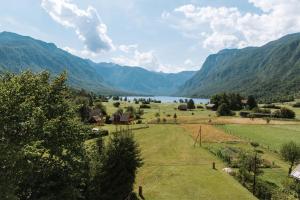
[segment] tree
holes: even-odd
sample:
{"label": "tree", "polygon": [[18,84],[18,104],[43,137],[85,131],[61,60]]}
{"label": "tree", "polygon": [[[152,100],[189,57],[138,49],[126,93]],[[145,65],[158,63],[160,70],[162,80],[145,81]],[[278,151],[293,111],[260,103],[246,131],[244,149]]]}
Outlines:
{"label": "tree", "polygon": [[89,120],[91,110],[89,106],[85,103],[83,104],[81,104],[78,110],[81,120],[81,121],[85,123],[86,122]]}
{"label": "tree", "polygon": [[89,196],[91,200],[96,200],[100,199],[103,200],[107,200],[126,199],[132,192],[136,174],[138,168],[142,166],[142,159],[140,155],[140,151],[138,146],[134,140],[132,135],[127,131],[123,131],[113,135],[110,139],[103,155],[101,155],[101,163],[91,184],[90,183],[91,187],[89,191]]}
{"label": "tree", "polygon": [[294,142],[292,140],[291,142],[284,144],[281,148],[280,152],[283,159],[289,162],[290,162],[290,166],[289,171],[288,173],[290,174],[295,163],[297,163],[300,159],[300,146]]}
{"label": "tree", "polygon": [[195,109],[195,105],[193,99],[190,99],[187,103],[187,108],[190,109]]}
{"label": "tree", "polygon": [[135,118],[136,114],[136,109],[132,106],[128,106],[126,109],[126,113],[129,113],[130,117]]}
{"label": "tree", "polygon": [[9,186],[8,196],[18,196],[19,199],[76,199],[80,197],[84,190],[84,182],[88,177],[87,164],[84,150],[82,146],[84,139],[84,133],[86,131],[78,119],[76,112],[76,107],[70,100],[70,94],[66,84],[66,76],[65,72],[50,82],[50,74],[46,72],[36,74],[28,71],[18,75],[7,74],[1,77],[0,82],[0,112],[2,115],[0,119],[0,131],[2,140],[0,144],[0,149],[6,153],[1,156],[0,165],[0,177],[6,179],[5,182],[0,181],[1,188]]}
{"label": "tree", "polygon": [[101,102],[97,102],[97,104],[96,102],[94,107],[101,110],[101,111],[103,115],[107,115],[107,113],[105,105],[104,106]]}
{"label": "tree", "polygon": [[229,93],[228,96],[229,106],[231,110],[233,110],[237,111],[242,109],[243,108],[242,104],[242,100],[243,98],[239,95],[241,94]]}
{"label": "tree", "polygon": [[230,93],[228,94],[224,93],[220,93],[222,94],[217,94],[212,96],[210,100],[211,103],[215,105],[214,108],[215,111],[220,105],[225,104],[229,107],[230,110],[241,110],[242,108],[242,100],[243,98],[239,95],[241,94],[235,93]]}
{"label": "tree", "polygon": [[256,177],[262,174],[264,172],[259,168],[262,162],[262,160],[258,154],[256,153],[258,152],[242,152],[239,157],[239,161],[238,162],[240,166],[239,167],[239,174],[243,184],[244,184],[247,182],[252,181],[252,190],[253,194],[255,194],[256,188]]}
{"label": "tree", "polygon": [[173,117],[174,119],[175,124],[177,121],[177,115],[178,114],[174,113]]}
{"label": "tree", "polygon": [[295,117],[295,112],[293,110],[283,107],[281,108],[279,109],[281,110],[277,110],[273,112],[273,116],[277,118],[283,118],[294,119]]}
{"label": "tree", "polygon": [[217,115],[220,116],[229,116],[233,115],[233,114],[228,105],[224,103],[220,105],[217,110]]}
{"label": "tree", "polygon": [[251,110],[256,107],[257,107],[257,103],[254,96],[250,95],[249,97],[248,95],[247,104],[249,108],[249,110]]}

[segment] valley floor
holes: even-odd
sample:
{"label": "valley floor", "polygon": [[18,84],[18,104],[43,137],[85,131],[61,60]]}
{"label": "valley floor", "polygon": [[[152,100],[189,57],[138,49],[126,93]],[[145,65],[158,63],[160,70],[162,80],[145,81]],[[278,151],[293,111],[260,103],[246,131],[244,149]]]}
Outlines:
{"label": "valley floor", "polygon": [[[144,164],[139,170],[137,175],[135,192],[138,192],[138,187],[142,186],[145,199],[158,200],[168,199],[177,200],[188,200],[193,199],[220,200],[256,199],[253,195],[231,176],[221,170],[226,167],[225,163],[217,157],[215,152],[221,149],[230,148],[249,150],[253,150],[250,144],[252,141],[260,143],[259,149],[262,153],[262,157],[268,163],[272,163],[270,168],[263,169],[264,173],[261,178],[275,184],[280,187],[283,181],[287,176],[288,168],[288,164],[280,158],[278,152],[282,144],[291,140],[296,141],[300,141],[300,123],[298,120],[290,121],[284,121],[272,120],[268,125],[264,119],[251,120],[238,117],[216,117],[214,112],[203,109],[198,109],[191,111],[179,111],[175,109],[179,104],[151,104],[151,109],[144,109],[145,113],[143,117],[143,124],[138,124],[129,127],[134,128],[149,127],[143,129],[133,130],[134,136],[140,146]],[[202,130],[202,146],[194,145],[200,126]],[[109,113],[113,113],[117,108],[114,108],[111,102],[106,104]],[[113,125],[106,125],[102,128],[114,131],[116,127]],[[122,103],[120,107],[125,107],[131,105],[137,107],[139,106],[134,104]],[[212,162],[216,162],[216,170],[212,169]],[[160,123],[157,123],[157,113],[159,113]],[[172,118],[175,112],[177,115],[177,119]],[[300,110],[296,110],[297,115]]]}
{"label": "valley floor", "polygon": [[[141,131],[135,132],[135,136],[142,150],[142,154],[144,158],[144,166],[139,170],[138,177],[135,185],[143,187],[145,199],[158,200],[168,199],[177,200],[202,199],[213,200],[224,199],[222,200],[247,199],[255,199],[249,191],[242,187],[239,183],[226,173],[222,171],[224,167],[223,163],[203,148],[198,147],[194,147],[194,140],[185,129],[177,125],[152,125],[149,129],[145,129]],[[216,163],[216,170],[212,169],[212,162]]]}

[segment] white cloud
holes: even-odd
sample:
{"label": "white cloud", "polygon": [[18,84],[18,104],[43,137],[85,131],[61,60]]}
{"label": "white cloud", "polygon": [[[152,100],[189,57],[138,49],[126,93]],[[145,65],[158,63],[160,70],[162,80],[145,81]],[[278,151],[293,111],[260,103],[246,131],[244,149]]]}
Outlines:
{"label": "white cloud", "polygon": [[118,64],[126,66],[130,66],[135,67],[135,66],[142,67],[146,69],[151,71],[162,72],[173,73],[183,71],[192,67],[195,68],[195,66],[193,62],[189,59],[188,58],[182,66],[177,66],[166,64],[162,64],[157,58],[154,51],[141,51],[137,48],[137,44],[133,46],[129,45],[131,47],[129,51],[125,52],[127,53],[126,55],[122,55],[115,57],[112,58],[112,61]]}
{"label": "white cloud", "polygon": [[189,66],[193,66],[194,64],[194,62],[190,59],[186,59],[184,63],[184,65]]}
{"label": "white cloud", "polygon": [[129,53],[129,52],[138,48],[138,45],[137,44],[134,44],[130,45],[121,45],[119,46],[119,50],[125,53]]}
{"label": "white cloud", "polygon": [[300,31],[300,0],[247,0],[253,5],[261,10],[261,13],[250,13],[252,12],[242,13],[238,8],[232,7],[209,7],[211,6],[202,7],[196,6],[192,4],[184,5],[175,9],[170,13],[164,12],[162,18],[170,23],[172,27],[181,30],[184,35],[191,38],[197,39],[203,47],[214,52],[224,48],[241,48],[247,46],[259,46],[287,34]]}
{"label": "white cloud", "polygon": [[115,48],[111,39],[107,34],[107,26],[102,22],[96,9],[92,7],[89,7],[85,10],[79,9],[77,5],[72,3],[68,0],[42,0],[41,5],[50,16],[58,23],[66,27],[69,27],[74,29],[80,40],[82,40],[85,46],[85,50],[94,53],[99,53],[103,51],[107,51]]}
{"label": "white cloud", "polygon": [[159,64],[156,57],[155,58],[154,53],[155,52],[151,51],[142,52],[136,49],[135,48],[134,52],[129,55],[121,55],[117,57],[112,58],[112,61],[117,63],[121,65],[134,66],[138,66],[148,68],[146,69],[157,71],[158,67],[159,69]]}

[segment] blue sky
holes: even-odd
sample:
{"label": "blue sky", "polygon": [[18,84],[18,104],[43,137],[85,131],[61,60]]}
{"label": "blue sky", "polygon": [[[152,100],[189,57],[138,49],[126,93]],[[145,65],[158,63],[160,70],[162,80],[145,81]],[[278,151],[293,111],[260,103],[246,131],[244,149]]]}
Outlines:
{"label": "blue sky", "polygon": [[132,66],[140,66],[155,71],[176,72],[184,70],[198,70],[205,59],[210,53],[215,53],[224,48],[242,48],[246,46],[259,46],[287,34],[300,31],[300,0],[294,0],[21,0],[1,1],[0,12],[0,31],[10,31],[55,43],[57,46],[82,57],[89,58],[96,62],[112,62]]}

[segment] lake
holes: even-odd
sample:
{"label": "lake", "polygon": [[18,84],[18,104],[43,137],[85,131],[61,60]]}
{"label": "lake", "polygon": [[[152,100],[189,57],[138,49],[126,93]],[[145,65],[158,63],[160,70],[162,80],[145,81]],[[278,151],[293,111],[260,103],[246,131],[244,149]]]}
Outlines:
{"label": "lake", "polygon": [[180,99],[194,99],[192,100],[196,103],[194,104],[202,104],[200,103],[204,104],[209,103],[209,99],[199,98],[195,98],[179,97],[163,96],[131,96],[127,97],[128,100],[133,101],[135,99],[141,99],[139,98],[147,99],[149,98],[153,100],[158,100],[162,102],[163,103],[173,103],[175,101],[179,102]]}

